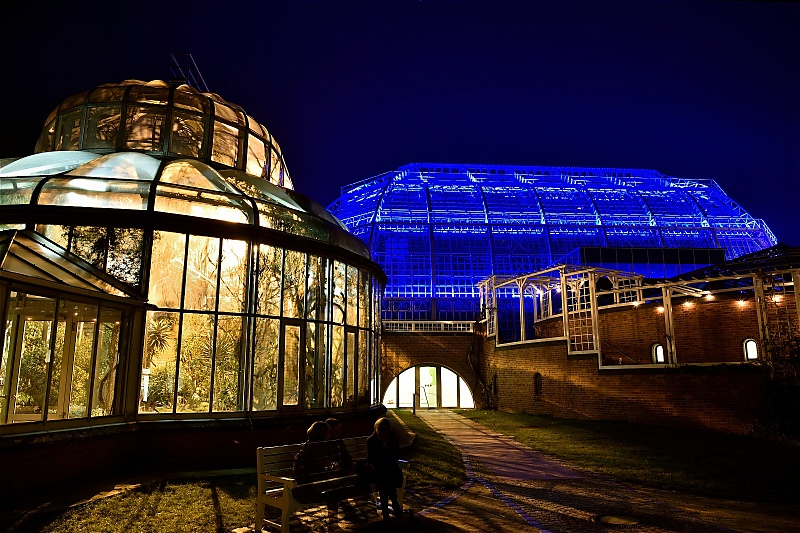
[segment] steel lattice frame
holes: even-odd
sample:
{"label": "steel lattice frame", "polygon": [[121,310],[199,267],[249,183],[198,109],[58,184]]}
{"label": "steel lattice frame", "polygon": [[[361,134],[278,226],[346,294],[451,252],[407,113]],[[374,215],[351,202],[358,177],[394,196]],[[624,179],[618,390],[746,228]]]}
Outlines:
{"label": "steel lattice frame", "polygon": [[529,166],[473,166],[415,163],[346,187],[329,209],[369,245],[374,260],[382,266],[388,277],[384,301],[384,319],[405,319],[393,310],[405,309],[409,319],[456,320],[473,319],[478,309],[478,282],[493,275],[510,276],[542,270],[581,247],[724,249],[726,260],[773,246],[777,241],[764,221],[752,217],[713,180],[671,178],[651,170]]}

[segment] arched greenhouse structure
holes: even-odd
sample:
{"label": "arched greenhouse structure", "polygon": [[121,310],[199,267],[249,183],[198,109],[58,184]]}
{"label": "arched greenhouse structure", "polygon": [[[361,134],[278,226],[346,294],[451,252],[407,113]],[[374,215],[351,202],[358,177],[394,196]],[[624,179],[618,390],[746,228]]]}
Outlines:
{"label": "arched greenhouse structure", "polygon": [[[335,413],[346,420],[379,410],[380,298],[385,277],[365,246],[321,206],[295,190],[276,138],[244,111],[213,93],[201,93],[187,85],[129,80],[102,86],[66,99],[50,114],[33,156],[0,160],[0,303],[3,350],[0,365],[0,436],[14,436],[62,430],[135,427],[139,435],[150,421],[165,433],[159,446],[169,448],[176,433],[190,431],[234,429],[227,437],[197,439],[192,445],[211,447],[220,457],[234,450],[249,466],[253,448],[241,449],[244,434],[263,428],[249,443],[270,434],[277,443],[286,436],[288,421],[305,429],[309,421]],[[134,450],[130,435],[96,455],[94,469],[120,461],[111,457]],[[192,451],[185,440],[172,457],[185,456],[187,462],[209,452]]]}
{"label": "arched greenhouse structure", "polygon": [[493,276],[508,277],[539,271],[555,264],[585,264],[632,272],[654,278],[665,278],[771,247],[778,242],[764,221],[752,217],[713,180],[673,178],[652,170],[634,169],[504,165],[465,165],[449,163],[413,163],[342,188],[342,195],[328,208],[365,242],[388,277],[383,300],[383,319],[391,321],[473,321],[480,315],[478,283]]}

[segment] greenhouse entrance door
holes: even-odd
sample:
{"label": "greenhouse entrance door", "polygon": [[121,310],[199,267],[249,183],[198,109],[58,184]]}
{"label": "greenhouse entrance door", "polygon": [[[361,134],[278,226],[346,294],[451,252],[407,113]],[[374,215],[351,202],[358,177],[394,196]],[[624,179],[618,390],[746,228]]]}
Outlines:
{"label": "greenhouse entrance door", "polygon": [[105,411],[103,404],[108,403],[113,396],[114,379],[118,346],[118,334],[105,334],[96,342],[96,331],[118,330],[121,317],[119,310],[104,309],[98,326],[98,306],[94,304],[12,291],[6,322],[5,339],[0,367],[0,378],[2,382],[0,424],[36,421],[42,421],[46,412],[48,420],[88,417],[90,396],[97,411]]}
{"label": "greenhouse entrance door", "polygon": [[386,391],[383,402],[387,408],[410,408],[415,407],[425,409],[448,408],[474,408],[472,393],[464,380],[457,374],[446,367],[438,366],[418,366],[407,369],[392,381]]}

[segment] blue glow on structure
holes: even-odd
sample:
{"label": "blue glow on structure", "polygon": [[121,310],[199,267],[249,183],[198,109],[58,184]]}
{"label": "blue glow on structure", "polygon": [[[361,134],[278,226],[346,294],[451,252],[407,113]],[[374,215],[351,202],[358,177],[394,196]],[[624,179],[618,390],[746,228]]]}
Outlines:
{"label": "blue glow on structure", "polygon": [[[328,208],[369,246],[374,260],[382,266],[388,278],[384,296],[384,318],[394,320],[474,320],[478,311],[477,282],[493,275],[507,276],[534,272],[576,255],[578,248],[659,249],[722,249],[728,260],[778,243],[764,221],[753,218],[712,180],[678,179],[650,170],[563,167],[435,164],[413,163],[393,171],[342,188],[342,195]],[[700,263],[686,263],[687,267],[704,266]],[[634,270],[641,261],[631,261]],[[641,274],[653,275],[652,269]]]}

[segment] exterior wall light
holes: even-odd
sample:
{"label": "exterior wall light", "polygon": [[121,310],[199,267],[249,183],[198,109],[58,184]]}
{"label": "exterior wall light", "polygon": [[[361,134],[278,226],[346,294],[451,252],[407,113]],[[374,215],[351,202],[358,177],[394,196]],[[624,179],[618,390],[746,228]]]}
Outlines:
{"label": "exterior wall light", "polygon": [[737,300],[737,304],[739,307],[743,307],[745,306],[747,302],[744,300]]}
{"label": "exterior wall light", "polygon": [[656,308],[657,312],[662,313],[664,313],[665,308],[662,306],[660,306]]}
{"label": "exterior wall light", "polygon": [[693,305],[693,303],[687,300],[687,301],[684,302],[683,305],[685,308],[691,308]]}

